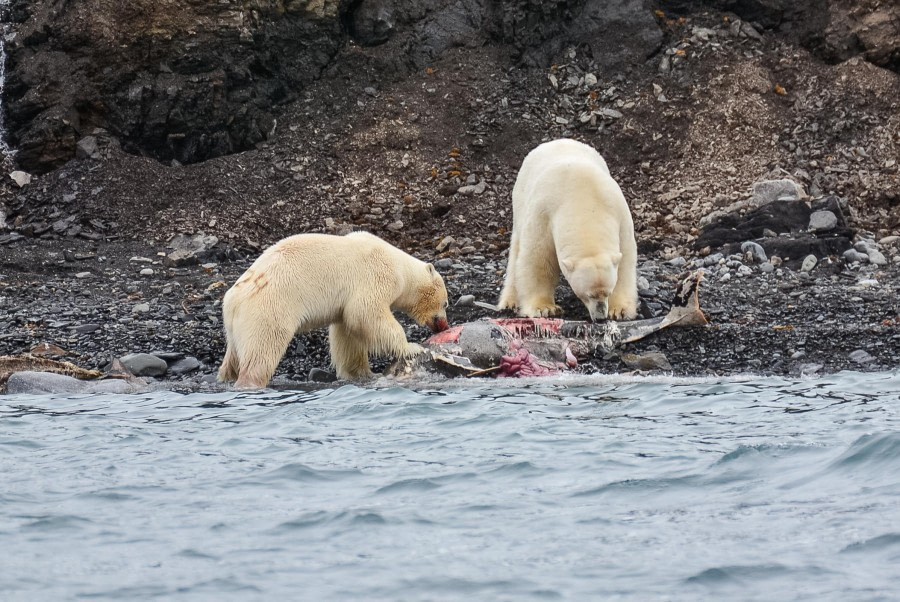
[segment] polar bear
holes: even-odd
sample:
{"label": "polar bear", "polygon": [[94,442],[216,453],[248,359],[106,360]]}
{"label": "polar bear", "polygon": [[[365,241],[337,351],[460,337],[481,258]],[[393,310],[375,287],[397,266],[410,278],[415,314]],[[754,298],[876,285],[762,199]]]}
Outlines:
{"label": "polar bear", "polygon": [[234,381],[237,388],[257,388],[266,386],[295,334],[329,326],[329,344],[332,364],[341,379],[360,379],[371,377],[369,354],[408,357],[423,352],[422,346],[407,341],[403,328],[392,314],[392,310],[401,310],[421,325],[427,324],[435,333],[448,328],[446,313],[448,298],[443,280],[432,265],[419,260],[369,233],[355,232],[345,236],[302,234],[286,238],[269,247],[233,285],[223,298],[223,318],[226,334],[226,353],[218,373],[219,381]]}
{"label": "polar bear", "polygon": [[557,316],[562,311],[555,302],[555,288],[562,272],[575,294],[586,306],[592,320],[607,319],[633,319],[637,313],[637,252],[632,217],[620,187],[611,176],[606,163],[597,151],[585,144],[569,139],[559,139],[539,145],[526,156],[519,171],[513,190],[513,228],[506,275],[498,305],[499,309],[515,309],[521,317]]}

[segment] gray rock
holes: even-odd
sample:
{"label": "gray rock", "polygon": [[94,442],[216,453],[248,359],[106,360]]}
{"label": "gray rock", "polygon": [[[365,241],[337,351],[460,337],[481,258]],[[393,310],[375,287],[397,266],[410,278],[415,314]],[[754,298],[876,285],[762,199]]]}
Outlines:
{"label": "gray rock", "polygon": [[88,271],[84,271],[86,272],[80,272],[76,274],[75,275],[76,278],[80,279],[84,279],[88,278],[92,276],[92,273]]}
{"label": "gray rock", "polygon": [[650,290],[650,284],[647,278],[641,275],[637,280],[637,287],[639,292],[647,291]]}
{"label": "gray rock", "polygon": [[811,232],[826,232],[834,229],[838,223],[838,218],[833,212],[825,210],[827,211],[816,211],[811,214],[809,222],[808,229]]}
{"label": "gray rock", "polygon": [[154,270],[151,268],[142,268],[144,269],[140,270],[140,275],[143,276],[151,276],[154,274]]}
{"label": "gray rock", "polygon": [[752,262],[760,264],[767,262],[768,260],[767,254],[762,246],[752,241],[747,241],[741,244],[741,251],[747,256],[752,259]]}
{"label": "gray rock", "polygon": [[90,158],[91,159],[96,159],[100,158],[99,148],[97,138],[94,136],[85,136],[77,142],[76,149],[76,157],[80,159]]}
{"label": "gray rock", "polygon": [[72,331],[79,334],[88,334],[94,332],[100,328],[100,324],[84,324],[72,327]]}
{"label": "gray rock", "polygon": [[161,376],[165,374],[168,369],[167,363],[162,359],[153,355],[144,353],[136,353],[121,357],[120,360],[131,373],[137,376]]}
{"label": "gray rock", "polygon": [[857,349],[849,354],[849,358],[853,361],[859,364],[867,364],[876,361],[874,357],[866,351],[861,349]]}
{"label": "gray rock", "polygon": [[667,371],[671,371],[672,367],[664,354],[660,352],[648,352],[643,354],[623,353],[621,357],[624,364],[631,369],[646,370],[651,370],[655,369]]}
{"label": "gray rock", "polygon": [[884,254],[877,249],[873,248],[868,251],[867,255],[870,263],[875,264],[873,265],[883,266],[888,264],[888,261]]}
{"label": "gray rock", "polygon": [[336,375],[326,370],[319,368],[312,368],[308,375],[307,380],[311,382],[329,383],[337,380]]}
{"label": "gray rock", "polygon": [[677,268],[683,267],[687,264],[687,260],[683,257],[679,256],[669,260],[665,263]]}
{"label": "gray rock", "polygon": [[760,271],[764,273],[772,273],[775,269],[773,264],[771,262],[767,261],[761,264],[760,265]]}
{"label": "gray rock", "polygon": [[13,373],[7,382],[7,394],[70,394],[101,393],[120,394],[138,392],[146,389],[145,385],[135,382],[118,379],[96,380],[80,380],[67,375],[45,372],[23,371]]}
{"label": "gray rock", "polygon": [[801,267],[801,272],[811,272],[816,266],[819,260],[813,255],[809,255],[804,258]]}
{"label": "gray rock", "polygon": [[220,240],[216,237],[199,234],[191,236],[180,234],[169,240],[167,247],[173,250],[163,259],[166,265],[175,267],[198,264],[203,262],[211,257],[214,248]]}
{"label": "gray rock", "polygon": [[449,258],[443,258],[438,260],[434,264],[435,268],[441,269],[445,269],[450,268],[453,264],[453,260]]}
{"label": "gray rock", "polygon": [[469,307],[474,305],[475,298],[474,295],[464,295],[460,296],[454,306],[461,307]]}
{"label": "gray rock", "polygon": [[841,255],[846,263],[867,263],[869,259],[867,254],[861,253],[855,249],[848,249]]}
{"label": "gray rock", "polygon": [[31,174],[26,172],[17,170],[10,173],[9,175],[12,180],[21,188],[31,183],[32,178]]}
{"label": "gray rock", "polygon": [[150,307],[148,303],[143,303],[137,304],[132,308],[132,313],[137,314],[143,313],[147,313],[150,311]]}
{"label": "gray rock", "polygon": [[199,369],[202,364],[197,358],[189,356],[174,362],[168,366],[169,373],[178,376],[190,373]]}
{"label": "gray rock", "polygon": [[807,196],[802,186],[792,180],[786,179],[781,179],[777,180],[766,180],[758,182],[753,185],[751,204],[754,208],[758,208],[778,200],[801,200],[806,198]]}

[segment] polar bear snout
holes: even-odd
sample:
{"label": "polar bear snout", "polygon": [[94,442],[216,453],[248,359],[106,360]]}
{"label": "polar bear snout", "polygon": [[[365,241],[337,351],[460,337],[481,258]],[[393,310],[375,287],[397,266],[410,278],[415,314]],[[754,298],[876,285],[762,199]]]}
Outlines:
{"label": "polar bear snout", "polygon": [[608,295],[601,298],[594,298],[582,299],[582,301],[588,310],[591,322],[597,322],[608,319],[609,311],[609,304]]}
{"label": "polar bear snout", "polygon": [[449,329],[449,325],[448,321],[445,316],[436,315],[429,321],[428,325],[433,333],[438,333]]}

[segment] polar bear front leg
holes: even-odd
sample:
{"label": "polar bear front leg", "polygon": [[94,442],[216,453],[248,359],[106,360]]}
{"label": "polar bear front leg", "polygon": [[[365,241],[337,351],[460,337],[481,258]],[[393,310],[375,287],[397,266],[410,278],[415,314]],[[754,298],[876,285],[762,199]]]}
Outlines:
{"label": "polar bear front leg", "polygon": [[553,317],[561,314],[562,310],[555,302],[555,288],[559,281],[560,271],[554,246],[546,243],[531,247],[520,247],[516,268],[518,300],[517,299],[518,315],[525,317]]}
{"label": "polar bear front leg", "polygon": [[330,325],[329,330],[329,346],[332,365],[335,369],[337,377],[344,380],[364,380],[373,377],[370,367],[367,347],[365,343],[342,323],[338,322]]}
{"label": "polar bear front leg", "polygon": [[637,277],[637,250],[633,231],[622,232],[621,237],[622,242],[621,246],[622,258],[618,267],[616,284],[609,297],[608,314],[609,318],[617,320],[631,320],[637,316],[638,302]]}
{"label": "polar bear front leg", "polygon": [[508,258],[507,267],[504,284],[497,306],[498,310],[510,309],[515,311],[518,301],[517,297],[516,274],[516,265],[518,260],[519,250],[519,240],[514,227]]}

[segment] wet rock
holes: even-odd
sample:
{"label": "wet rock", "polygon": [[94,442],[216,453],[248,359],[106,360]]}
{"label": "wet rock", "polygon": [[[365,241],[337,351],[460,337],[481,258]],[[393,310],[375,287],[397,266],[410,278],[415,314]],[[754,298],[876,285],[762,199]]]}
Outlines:
{"label": "wet rock", "polygon": [[673,369],[670,363],[664,354],[660,352],[648,352],[641,354],[623,353],[621,357],[623,363],[630,369],[645,370],[659,370],[670,371]]}
{"label": "wet rock", "polygon": [[866,351],[861,349],[857,349],[849,354],[849,358],[854,362],[860,364],[868,364],[874,362],[876,358]]}
{"label": "wet rock", "polygon": [[198,359],[194,357],[185,357],[168,364],[168,370],[172,375],[181,376],[198,370],[202,365]]}
{"label": "wet rock", "polygon": [[22,371],[13,373],[8,380],[6,386],[6,393],[20,395],[35,394],[123,394],[141,392],[147,389],[146,385],[138,382],[118,379],[94,380],[80,380],[67,375],[45,372]]}
{"label": "wet rock", "polygon": [[338,379],[335,374],[329,371],[319,368],[312,368],[309,372],[307,380],[311,382],[328,383],[334,382]]}
{"label": "wet rock", "polygon": [[136,376],[161,376],[165,374],[168,369],[166,361],[153,355],[145,353],[134,353],[119,358],[122,363],[130,372]]}

